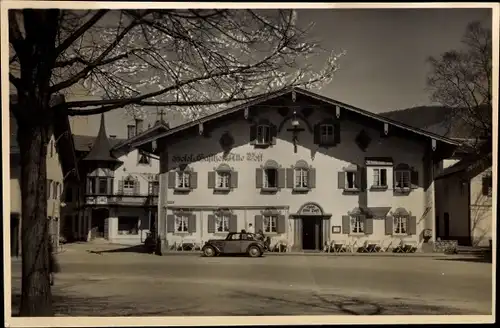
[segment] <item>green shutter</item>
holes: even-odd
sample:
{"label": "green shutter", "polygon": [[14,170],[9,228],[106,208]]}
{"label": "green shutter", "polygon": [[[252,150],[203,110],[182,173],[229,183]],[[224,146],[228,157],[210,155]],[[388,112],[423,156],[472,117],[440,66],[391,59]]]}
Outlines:
{"label": "green shutter", "polygon": [[342,216],[342,233],[345,234],[350,234],[350,216]]}
{"label": "green shutter", "polygon": [[176,172],[168,172],[168,189],[174,189],[176,185]]}
{"label": "green shutter", "polygon": [[345,189],[345,185],[346,173],[342,171],[341,171],[339,172],[338,173],[338,189]]}
{"label": "green shutter", "polygon": [[190,175],[190,188],[193,189],[197,189],[198,176],[197,172],[191,172]]}
{"label": "green shutter", "polygon": [[316,188],[316,172],[315,168],[310,168],[308,172],[308,187],[312,189],[315,188]]}
{"label": "green shutter", "polygon": [[284,215],[278,215],[277,222],[277,232],[278,234],[282,234],[286,232],[286,220]]}
{"label": "green shutter", "polygon": [[215,187],[215,173],[214,171],[210,171],[209,173],[208,171],[208,188],[210,189],[214,189]]}
{"label": "green shutter", "polygon": [[408,227],[407,232],[408,230],[408,235],[416,235],[417,233],[417,224],[416,217],[414,216],[410,216],[408,219]]}
{"label": "green shutter", "polygon": [[171,214],[170,214],[168,215],[167,216],[167,233],[171,233],[175,232],[175,216]]}
{"label": "green shutter", "polygon": [[233,188],[237,188],[238,186],[238,172],[232,171],[230,174],[230,187]]}
{"label": "green shutter", "polygon": [[387,216],[385,219],[385,235],[392,235],[393,233],[393,228],[394,218],[391,216]]}
{"label": "green shutter", "polygon": [[208,233],[215,233],[215,215],[208,215]]}
{"label": "green shutter", "polygon": [[256,171],[256,188],[260,188],[259,189],[263,187],[263,169],[257,168]]}

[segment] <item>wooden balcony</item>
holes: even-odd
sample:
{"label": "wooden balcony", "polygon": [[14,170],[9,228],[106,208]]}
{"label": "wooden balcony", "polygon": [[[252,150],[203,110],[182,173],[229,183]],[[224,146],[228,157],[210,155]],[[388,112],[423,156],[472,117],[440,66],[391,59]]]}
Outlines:
{"label": "wooden balcony", "polygon": [[88,206],[96,205],[103,206],[126,206],[149,207],[156,207],[158,204],[158,195],[138,194],[111,195],[92,195],[87,194],[85,197],[85,204]]}

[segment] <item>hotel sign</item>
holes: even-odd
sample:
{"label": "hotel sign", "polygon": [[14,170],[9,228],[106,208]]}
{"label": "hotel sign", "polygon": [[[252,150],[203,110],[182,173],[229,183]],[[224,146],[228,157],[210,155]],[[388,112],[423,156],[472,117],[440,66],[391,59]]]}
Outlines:
{"label": "hotel sign", "polygon": [[252,162],[263,162],[263,154],[256,152],[247,152],[246,154],[230,153],[225,155],[219,154],[206,154],[202,153],[196,154],[192,154],[176,155],[172,156],[172,163],[180,163],[203,162],[215,162],[213,163],[222,162],[241,162],[245,161]]}

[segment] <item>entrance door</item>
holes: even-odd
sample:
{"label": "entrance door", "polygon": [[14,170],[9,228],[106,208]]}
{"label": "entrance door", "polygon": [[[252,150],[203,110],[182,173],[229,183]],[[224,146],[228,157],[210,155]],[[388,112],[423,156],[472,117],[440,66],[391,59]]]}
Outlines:
{"label": "entrance door", "polygon": [[304,250],[321,250],[321,241],[322,231],[321,218],[311,217],[302,218],[302,246]]}
{"label": "entrance door", "polygon": [[109,211],[106,209],[96,209],[92,211],[91,226],[91,235],[92,239],[95,238],[104,238],[105,236],[105,221],[109,216]]}

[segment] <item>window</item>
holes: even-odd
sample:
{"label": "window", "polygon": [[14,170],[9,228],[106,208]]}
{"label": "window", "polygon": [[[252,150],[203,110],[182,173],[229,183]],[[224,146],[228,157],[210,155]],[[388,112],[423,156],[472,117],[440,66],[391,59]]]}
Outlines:
{"label": "window", "polygon": [[54,147],[54,142],[52,139],[49,144],[49,147],[50,157],[53,157]]}
{"label": "window", "polygon": [[128,138],[133,138],[135,135],[135,126],[133,125],[127,125],[127,134]]}
{"label": "window", "polygon": [[373,187],[377,188],[378,187],[387,187],[387,169],[376,168],[374,169],[373,170],[374,174],[373,179]]}
{"label": "window", "polygon": [[121,235],[138,235],[139,229],[139,218],[134,216],[121,216],[123,217],[118,217],[118,234]]}
{"label": "window", "polygon": [[351,216],[350,224],[351,232],[352,233],[356,234],[363,233],[364,231],[364,222],[360,216]]}
{"label": "window", "polygon": [[136,183],[132,177],[129,177],[125,179],[123,183],[123,190],[124,194],[134,194],[135,184]]}
{"label": "window", "polygon": [[221,214],[216,217],[216,222],[215,220],[216,227],[215,231],[218,232],[229,232],[229,215]]}
{"label": "window", "polygon": [[95,178],[92,177],[87,179],[87,189],[89,194],[95,194],[96,192],[96,182]]}
{"label": "window", "polygon": [[176,173],[176,188],[180,189],[189,188],[190,186],[190,177],[189,172],[181,171],[177,172]]}
{"label": "window", "polygon": [[271,216],[264,216],[263,219],[263,229],[265,233],[276,233],[277,231],[277,216],[273,215],[269,215]]}
{"label": "window", "polygon": [[488,175],[483,176],[482,181],[482,195],[485,196],[491,197],[492,195],[492,177],[489,173]]}
{"label": "window", "polygon": [[50,199],[51,197],[51,195],[52,181],[53,180],[49,179],[47,181],[47,199]]}
{"label": "window", "polygon": [[307,188],[308,186],[308,170],[305,168],[298,168],[296,169],[295,170],[295,182],[294,187],[297,188]]}
{"label": "window", "polygon": [[230,181],[231,173],[227,171],[217,171],[216,174],[216,189],[229,189],[230,187]]}
{"label": "window", "polygon": [[99,178],[98,179],[98,186],[99,194],[107,194],[108,192],[108,179],[106,178],[101,177]]}
{"label": "window", "polygon": [[395,180],[394,184],[396,188],[401,189],[406,188],[410,188],[411,186],[411,174],[409,170],[396,170],[395,173]]}
{"label": "window", "polygon": [[346,179],[345,184],[346,189],[353,190],[353,189],[357,189],[358,187],[356,179],[356,172],[351,172],[347,171],[345,175]]}
{"label": "window", "polygon": [[323,144],[332,144],[334,141],[334,126],[330,124],[321,124],[320,127],[320,143]]}
{"label": "window", "polygon": [[394,224],[393,226],[394,230],[394,234],[405,234],[407,233],[407,229],[408,221],[407,217],[401,216],[397,217],[394,217]]}
{"label": "window", "polygon": [[149,189],[149,195],[158,196],[159,194],[159,181],[150,181],[148,187],[149,185],[148,191]]}
{"label": "window", "polygon": [[143,154],[139,154],[139,157],[138,164],[149,165],[150,163],[149,157],[147,155]]}
{"label": "window", "polygon": [[263,187],[266,188],[277,188],[278,186],[278,170],[274,168],[268,168],[263,170],[264,177],[263,182]]}
{"label": "window", "polygon": [[262,124],[263,125],[258,125],[256,131],[256,144],[258,145],[262,145],[269,144],[270,142],[270,127],[271,126]]}
{"label": "window", "polygon": [[178,232],[188,232],[188,222],[189,220],[187,215],[176,215],[175,222],[175,231]]}

